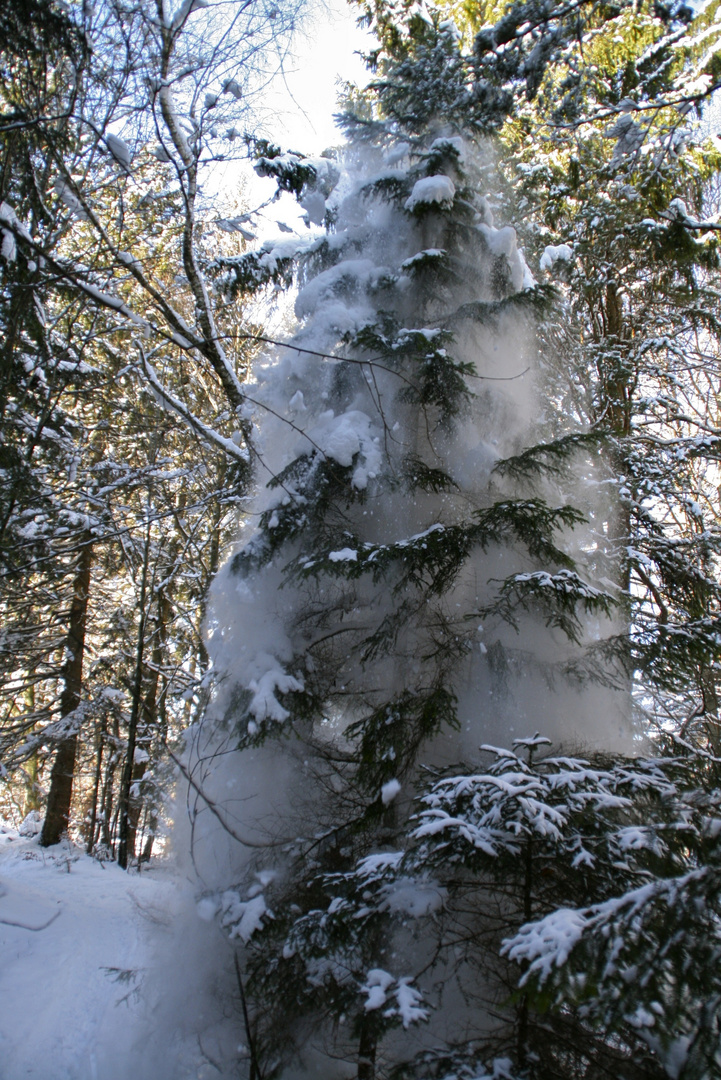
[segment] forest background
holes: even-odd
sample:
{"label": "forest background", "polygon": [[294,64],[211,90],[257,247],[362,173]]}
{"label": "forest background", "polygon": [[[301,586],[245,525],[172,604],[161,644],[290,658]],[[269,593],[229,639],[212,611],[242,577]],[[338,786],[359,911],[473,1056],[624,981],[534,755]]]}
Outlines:
{"label": "forest background", "polygon": [[[180,784],[205,845],[208,820],[244,854],[227,857],[232,881],[206,886],[206,907],[235,941],[244,1048],[228,1074],[268,1077],[322,1060],[345,1076],[710,1077],[721,1071],[719,954],[719,360],[719,139],[706,121],[720,77],[718,6],[613,3],[421,4],[399,1],[356,5],[376,39],[368,88],[344,87],[340,105],[351,150],[309,157],[259,137],[258,104],[304,15],[301,5],[261,2],[58,5],[38,0],[2,12],[0,228],[2,236],[0,516],[2,814],[50,849],[68,836],[96,859],[136,868],[163,846],[172,791]],[[464,481],[456,435],[497,393],[478,389],[477,340],[507,342],[511,318],[524,334],[517,354],[532,366],[534,406],[510,443]],[[564,721],[481,755],[452,733],[465,722],[459,672],[470,650],[485,658],[499,716],[530,671],[543,694],[586,719]],[[304,834],[292,815],[261,844],[213,778],[220,754],[240,776],[267,759],[296,783],[292,757],[315,763]],[[281,239],[258,237],[276,194],[259,211],[238,195],[221,204],[211,175],[235,156],[245,156],[306,214],[302,234],[280,220]],[[365,222],[424,242],[388,271],[370,242],[354,235],[344,256],[344,168],[374,209]],[[221,633],[223,601],[237,605],[233,573],[268,601],[285,579],[288,617],[276,625],[270,600],[258,624]],[[407,510],[406,531],[362,532],[365,499],[380,507],[425,498],[424,520]],[[351,308],[361,295],[374,314],[359,327],[320,321],[326,300]],[[291,288],[307,297],[290,350],[277,328]],[[264,625],[274,638],[258,668],[233,660]],[[369,384],[378,415],[353,407],[357,376]],[[484,578],[480,600],[459,591],[468,566]],[[283,873],[268,870],[256,848],[283,847]],[[252,370],[257,359],[267,386],[298,384],[284,407]],[[424,680],[396,673],[413,656],[424,659]],[[254,538],[227,561],[241,529],[255,521]],[[268,477],[289,502],[255,494]],[[326,644],[344,622],[348,651]],[[389,612],[365,583],[397,597]],[[313,446],[296,452],[291,441],[302,427]],[[389,372],[404,385],[390,408]],[[521,374],[482,369],[500,384]],[[321,429],[298,420],[309,407]],[[548,733],[565,756],[548,756]],[[553,648],[535,647],[539,627]]]}

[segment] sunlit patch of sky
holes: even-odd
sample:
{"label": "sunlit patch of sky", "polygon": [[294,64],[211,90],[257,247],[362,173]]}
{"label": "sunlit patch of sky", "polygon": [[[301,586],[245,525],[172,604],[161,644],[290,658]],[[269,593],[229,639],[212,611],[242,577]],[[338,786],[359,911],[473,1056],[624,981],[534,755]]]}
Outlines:
{"label": "sunlit patch of sky", "polygon": [[329,0],[315,4],[310,15],[302,25],[282,75],[277,77],[265,104],[268,114],[269,136],[279,143],[288,138],[290,146],[310,154],[317,154],[340,141],[340,135],[333,122],[339,83],[344,80],[364,85],[370,76],[358,52],[369,52],[375,43],[373,37],[356,25],[356,14],[344,0]]}
{"label": "sunlit patch of sky", "polygon": [[[357,12],[344,0],[315,0],[302,20],[281,71],[263,91],[257,112],[258,120],[257,135],[267,138],[285,150],[290,149],[314,157],[342,142],[342,135],[332,119],[338,110],[338,94],[344,81],[364,86],[371,77],[360,55],[371,50],[375,43],[371,35],[357,26]],[[228,201],[242,187],[245,206],[257,206],[273,194],[272,181],[260,181],[248,166],[230,162],[217,168],[211,182]],[[303,212],[291,197],[285,196],[254,221],[262,236],[273,234],[275,221],[279,219],[302,232],[306,230],[302,222]]]}

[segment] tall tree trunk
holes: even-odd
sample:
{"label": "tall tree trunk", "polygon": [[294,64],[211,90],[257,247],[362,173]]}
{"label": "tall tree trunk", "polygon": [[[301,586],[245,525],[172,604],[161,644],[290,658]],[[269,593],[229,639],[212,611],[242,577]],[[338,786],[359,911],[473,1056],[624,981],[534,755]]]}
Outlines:
{"label": "tall tree trunk", "polygon": [[[92,546],[88,535],[83,535],[84,543],[76,569],[67,642],[67,658],[64,670],[64,688],[60,699],[61,717],[67,717],[77,710],[81,701],[83,681],[83,665],[88,609],[92,555]],[[68,827],[78,738],[76,731],[59,744],[52,768],[46,814],[40,838],[41,846],[46,847],[58,843]]]}
{"label": "tall tree trunk", "polygon": [[[39,810],[41,805],[39,781],[39,773],[38,754],[36,749],[27,761],[26,768],[24,814]],[[35,709],[35,687],[30,684],[25,693],[25,701],[26,711],[32,714]]]}
{"label": "tall tree trunk", "polygon": [[378,1041],[375,1022],[372,1018],[364,1016],[361,1021],[358,1055],[358,1067],[357,1080],[375,1080],[377,1045]]}
{"label": "tall tree trunk", "polygon": [[[149,753],[153,738],[158,733],[160,708],[159,691],[167,641],[167,626],[171,617],[171,605],[163,589],[157,595],[157,612],[155,620],[156,626],[153,638],[151,675],[147,688],[142,700],[142,722],[136,742]],[[150,759],[134,762],[131,786],[131,793],[128,818],[128,850],[135,852],[138,825],[145,800],[143,795],[137,788],[150,765]],[[135,789],[139,792],[135,795],[131,794]]]}
{"label": "tall tree trunk", "polygon": [[[596,327],[594,338],[597,346],[602,346],[602,358],[598,371],[600,388],[598,413],[593,420],[611,436],[612,445],[604,451],[607,468],[613,478],[629,478],[627,440],[631,432],[632,400],[636,378],[629,361],[629,332],[624,322],[623,307],[616,282],[610,281],[599,299],[600,307],[589,312],[592,324]],[[632,503],[616,494],[607,510],[606,535],[599,538],[609,562],[608,576],[618,585],[620,603],[615,619],[619,643],[623,643],[619,652],[619,682],[627,696],[629,711],[632,693],[631,632],[631,570],[628,553],[632,535]]]}
{"label": "tall tree trunk", "polygon": [[39,775],[38,754],[35,750],[27,761],[26,773],[24,814],[39,810],[41,805],[39,779]]}
{"label": "tall tree trunk", "polygon": [[107,738],[109,751],[106,756],[101,803],[101,826],[99,830],[99,841],[108,852],[112,849],[113,841],[111,827],[113,812],[113,790],[116,768],[119,760],[120,728],[118,716],[114,714],[112,722],[112,732]]}
{"label": "tall tree trunk", "polygon": [[103,754],[107,719],[105,713],[96,728],[96,744],[95,767],[91,810],[87,840],[87,854],[92,854],[95,846],[96,840],[98,805],[102,768]]}
{"label": "tall tree trunk", "polygon": [[135,853],[131,848],[130,811],[130,799],[134,768],[136,743],[142,696],[142,683],[147,615],[146,607],[147,601],[151,536],[151,513],[148,505],[148,518],[141,578],[140,609],[130,721],[128,727],[127,747],[121,780],[118,804],[118,828],[119,832],[118,865],[126,870],[129,858]]}

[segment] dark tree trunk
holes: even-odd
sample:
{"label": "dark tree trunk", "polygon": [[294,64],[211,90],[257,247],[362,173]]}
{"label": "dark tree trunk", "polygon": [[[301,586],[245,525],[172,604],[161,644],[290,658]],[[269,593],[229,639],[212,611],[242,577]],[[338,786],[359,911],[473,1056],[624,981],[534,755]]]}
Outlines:
{"label": "dark tree trunk", "polygon": [[[36,749],[29,758],[25,768],[25,799],[23,813],[26,815],[32,811],[39,811],[41,804],[39,778],[39,769],[38,754]],[[30,685],[26,690],[25,699],[26,711],[31,714],[35,712],[35,693],[34,686]]]}
{"label": "dark tree trunk", "polygon": [[96,840],[98,805],[99,798],[106,724],[105,714],[96,730],[96,746],[95,769],[91,809],[87,840],[87,853],[92,854],[95,846]]}
{"label": "dark tree trunk", "polygon": [[147,617],[146,605],[147,601],[151,536],[150,508],[148,506],[148,521],[143,560],[140,597],[140,613],[137,638],[135,667],[132,696],[131,713],[128,727],[127,746],[118,799],[118,863],[121,868],[126,869],[130,858],[134,855],[131,845],[130,801],[135,763],[135,753],[142,698],[142,685]]}
{"label": "dark tree trunk", "polygon": [[[169,604],[162,590],[157,597],[157,611],[152,653],[152,667],[149,682],[142,701],[142,725],[138,732],[137,744],[149,753],[154,733],[157,733],[159,714],[159,687],[166,643],[166,621],[169,616]],[[138,827],[144,801],[143,793],[138,789],[150,761],[134,762],[132,777],[128,816],[128,850],[131,855],[135,852]],[[138,794],[132,795],[133,790],[137,790]]]}
{"label": "dark tree trunk", "polygon": [[703,714],[705,718],[705,728],[710,748],[713,754],[718,757],[721,752],[721,735],[719,723],[719,698],[715,672],[709,664],[704,664],[701,669],[700,678],[702,696]]}
{"label": "dark tree trunk", "polygon": [[146,761],[141,762],[134,762],[132,770],[128,801],[127,824],[127,858],[132,859],[135,854],[137,833],[143,801],[139,787],[146,770]]}
{"label": "dark tree trunk", "polygon": [[155,835],[155,831],[150,831],[146,836],[142,852],[140,856],[140,862],[150,862],[154,843]]}
{"label": "dark tree trunk", "polygon": [[108,850],[112,849],[113,841],[111,826],[113,811],[113,788],[116,769],[119,758],[118,746],[120,745],[120,727],[118,717],[113,716],[112,733],[108,738],[109,751],[106,757],[101,804],[101,826],[99,832],[100,843]]}
{"label": "dark tree trunk", "polygon": [[[64,688],[60,699],[61,717],[68,717],[80,706],[83,683],[83,665],[92,558],[92,548],[88,537],[84,537],[85,545],[81,551],[74,581],[67,646],[68,655],[64,670]],[[45,847],[57,844],[68,829],[78,736],[76,731],[59,744],[52,768],[46,814],[40,838],[40,844]]]}
{"label": "dark tree trunk", "polygon": [[377,1036],[375,1023],[373,1018],[365,1016],[361,1021],[358,1055],[358,1067],[357,1080],[375,1080],[376,1070]]}

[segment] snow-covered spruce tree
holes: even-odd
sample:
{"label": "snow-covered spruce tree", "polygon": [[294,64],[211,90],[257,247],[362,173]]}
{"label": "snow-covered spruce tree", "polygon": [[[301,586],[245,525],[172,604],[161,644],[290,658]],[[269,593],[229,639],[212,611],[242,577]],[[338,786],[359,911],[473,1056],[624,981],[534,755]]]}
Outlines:
{"label": "snow-covered spruce tree", "polygon": [[[609,645],[635,669],[643,712],[675,738],[665,740],[662,769],[675,772],[675,792],[655,803],[629,788],[632,805],[625,811],[644,828],[608,879],[599,865],[586,877],[590,900],[583,902],[558,871],[543,899],[561,909],[525,927],[509,946],[510,956],[533,967],[522,989],[541,1011],[541,1039],[529,1044],[554,1075],[589,1076],[589,1054],[599,1068],[616,1056],[616,1074],[707,1077],[719,1071],[718,911],[719,869],[716,816],[718,799],[718,513],[715,477],[718,448],[718,215],[710,182],[719,166],[716,141],[705,137],[696,116],[718,80],[718,22],[713,4],[697,15],[684,6],[582,7],[583,16],[558,29],[570,9],[519,4],[478,36],[477,52],[485,72],[528,92],[505,129],[507,172],[518,167],[525,247],[565,283],[567,391],[556,403],[585,415],[593,430],[578,442],[602,453],[607,482],[621,497],[599,538],[628,597],[628,630]],[[554,458],[537,448],[511,466],[558,464],[565,440],[559,440]],[[470,831],[474,813],[457,803],[458,819]],[[684,836],[669,859],[668,838]],[[565,339],[557,317],[557,340]]]}
{"label": "snow-covered spruce tree", "polygon": [[[718,1076],[721,1065],[719,1022],[721,1015],[721,980],[719,976],[721,893],[721,865],[719,857],[719,760],[697,749],[687,754],[617,765],[611,770],[617,779],[623,775],[627,807],[619,823],[602,819],[600,827],[615,854],[610,864],[594,850],[583,872],[592,881],[591,902],[579,902],[579,892],[569,889],[563,906],[529,922],[507,940],[502,950],[520,966],[522,995],[540,1012],[544,1033],[576,1027],[576,1055],[570,1075],[595,1075],[577,1068],[590,1054],[597,1064],[615,1060],[618,1075],[697,1080]],[[534,1045],[557,1050],[546,1036]],[[574,1060],[566,1048],[566,1062]]]}
{"label": "snow-covered spruce tree", "polygon": [[[257,168],[297,194],[312,221],[325,221],[327,232],[308,241],[298,272],[298,331],[290,343],[260,366],[248,397],[257,403],[257,452],[268,483],[258,496],[251,535],[216,580],[210,619],[210,650],[226,681],[205,726],[218,752],[211,770],[238,789],[239,804],[207,802],[251,853],[240,886],[223,894],[220,919],[244,945],[250,1075],[272,1075],[287,1061],[322,1055],[325,1076],[333,1059],[356,1064],[359,1078],[375,1077],[382,1037],[428,1018],[416,976],[432,960],[435,938],[417,939],[411,917],[431,914],[443,898],[433,885],[398,890],[391,906],[399,921],[330,918],[346,903],[360,905],[368,886],[358,873],[352,897],[336,894],[338,875],[398,845],[422,766],[443,767],[499,733],[531,734],[540,724],[578,737],[587,703],[579,694],[562,701],[539,674],[575,654],[587,617],[609,614],[611,597],[585,580],[567,550],[568,532],[582,517],[570,504],[540,491],[520,497],[495,466],[533,438],[534,401],[532,311],[548,301],[548,293],[535,287],[510,227],[493,224],[493,166],[486,139],[503,113],[472,89],[453,25],[418,18],[410,22],[403,48],[345,124],[350,136],[343,180],[334,160],[313,161],[266,146]],[[224,288],[291,280],[296,243],[290,242],[216,264]],[[458,983],[454,999],[433,1030],[446,1039],[470,1022]],[[400,1059],[410,1056],[395,1034],[389,1042]],[[211,748],[196,731],[196,748],[201,759]],[[616,705],[606,701],[607,726]]]}
{"label": "snow-covered spruce tree", "polygon": [[[545,940],[545,975],[553,948],[553,962],[560,962],[583,917],[564,905],[585,905],[591,897],[599,908],[611,907],[619,890],[638,890],[657,879],[677,876],[689,867],[689,849],[698,845],[700,817],[687,793],[691,771],[682,760],[622,759],[598,752],[592,761],[549,753],[547,738],[515,739],[512,750],[484,746],[473,770],[449,771],[425,792],[404,849],[370,856],[333,880],[341,899],[321,917],[327,923],[370,924],[402,909],[403,897],[436,896],[436,912],[425,920],[417,898],[419,933],[431,936],[437,945],[429,965],[441,987],[437,995],[447,1010],[455,981],[475,1010],[462,1036],[444,1046],[441,1040],[396,1070],[403,1077],[484,1077],[494,1059],[514,1063],[514,1075],[537,1079],[665,1076],[662,1066],[631,1016],[609,1030],[585,1004],[594,1000],[593,984],[585,985],[578,964],[555,1000],[536,988],[529,994],[523,948]],[[547,915],[542,933],[528,921]],[[697,978],[689,998],[700,1006]],[[503,936],[512,938],[525,921],[521,934],[502,948]],[[639,998],[644,998],[643,973],[639,968]],[[609,976],[607,1000],[614,1000]],[[678,1020],[668,1012],[669,1029]]]}
{"label": "snow-covered spruce tree", "polygon": [[[507,474],[536,478],[585,446],[598,463],[593,471],[622,496],[598,533],[598,563],[604,554],[633,611],[611,649],[640,673],[643,701],[674,732],[660,761],[523,759],[523,752],[496,751],[496,763],[449,771],[424,795],[420,823],[399,850],[379,851],[325,880],[336,901],[308,916],[309,926],[336,940],[350,924],[361,934],[399,908],[397,894],[416,895],[416,928],[436,942],[433,963],[447,990],[453,981],[441,972],[444,961],[460,973],[468,993],[477,995],[476,1019],[489,1014],[480,1002],[496,987],[497,1030],[470,1025],[455,1047],[433,1047],[397,1071],[406,1077],[478,1077],[494,1050],[510,1054],[525,1077],[699,1077],[716,1076],[719,1069],[719,911],[717,707],[718,532],[713,479],[717,453],[716,286],[718,223],[706,198],[718,150],[682,119],[692,101],[700,108],[716,73],[714,9],[692,24],[689,9],[584,9],[591,17],[585,42],[574,11],[567,38],[554,30],[550,9],[523,4],[481,36],[487,72],[495,64],[509,86],[525,62],[530,100],[535,98],[533,58],[547,81],[538,101],[521,108],[507,138],[521,158],[528,242],[547,268],[561,266],[568,296],[566,346],[577,336],[583,344],[562,354],[571,377],[553,405],[567,407],[594,426],[589,434],[568,436],[565,417],[552,440],[498,465]],[[422,890],[436,897],[432,918],[418,923]],[[503,932],[510,934],[504,957],[521,965],[515,970],[496,954]],[[573,138],[562,106],[575,108]],[[544,912],[514,936],[509,928]],[[564,80],[551,60],[569,65]],[[565,340],[557,317],[556,341]]]}

